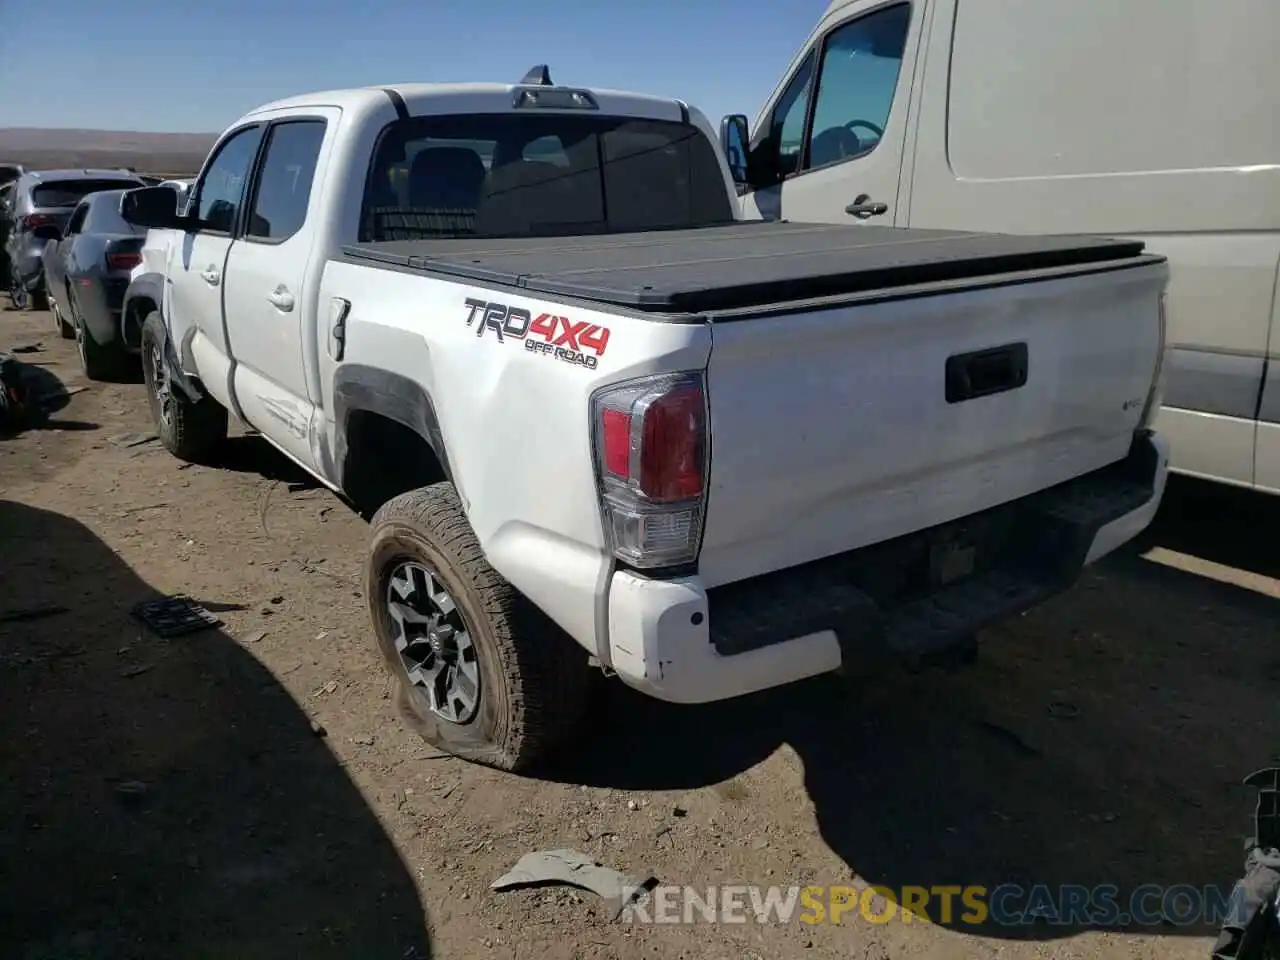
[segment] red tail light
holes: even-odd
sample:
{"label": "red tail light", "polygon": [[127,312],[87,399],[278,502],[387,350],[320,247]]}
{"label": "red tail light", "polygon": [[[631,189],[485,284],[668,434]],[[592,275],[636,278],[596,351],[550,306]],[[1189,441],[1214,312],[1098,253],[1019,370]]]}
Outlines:
{"label": "red tail light", "polygon": [[137,266],[142,262],[141,254],[137,252],[111,252],[106,255],[106,262],[109,269],[114,270],[131,270]]}
{"label": "red tail light", "polygon": [[615,555],[636,567],[666,566],[695,561],[701,538],[707,459],[707,403],[701,372],[645,378],[605,388],[593,397],[597,468],[606,526]]}
{"label": "red tail light", "polygon": [[20,222],[23,228],[27,231],[33,231],[40,227],[52,226],[56,225],[56,217],[48,214],[43,214],[38,213],[24,215],[20,218]]}

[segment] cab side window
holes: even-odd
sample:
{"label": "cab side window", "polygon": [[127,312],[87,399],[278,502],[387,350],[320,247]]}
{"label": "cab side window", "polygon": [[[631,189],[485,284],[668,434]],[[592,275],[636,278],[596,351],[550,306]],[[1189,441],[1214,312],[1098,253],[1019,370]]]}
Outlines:
{"label": "cab side window", "polygon": [[825,39],[805,168],[809,169],[870,154],[880,142],[892,111],[910,20],[910,5],[905,3],[881,9],[836,28]]}
{"label": "cab side window", "polygon": [[810,54],[796,72],[775,105],[768,122],[757,135],[757,142],[752,144],[750,162],[763,186],[775,183],[799,171],[805,124],[812,84],[814,56]]}
{"label": "cab side window", "polygon": [[271,128],[246,232],[248,238],[268,240],[279,242],[295,234],[305,223],[315,173],[327,125],[324,120],[300,120],[276,124]]}
{"label": "cab side window", "polygon": [[245,183],[262,135],[262,127],[257,126],[242,129],[223,143],[196,186],[192,204],[188,209],[195,212],[201,222],[199,228],[203,232],[231,233],[241,208]]}

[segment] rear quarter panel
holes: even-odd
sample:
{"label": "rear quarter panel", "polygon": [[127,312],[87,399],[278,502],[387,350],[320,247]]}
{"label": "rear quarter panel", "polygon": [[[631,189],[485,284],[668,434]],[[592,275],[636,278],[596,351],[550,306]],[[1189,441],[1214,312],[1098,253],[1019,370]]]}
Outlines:
{"label": "rear quarter panel", "polygon": [[[706,368],[710,349],[710,327],[701,323],[674,323],[603,313],[585,304],[566,304],[524,296],[511,289],[487,289],[433,278],[425,274],[373,267],[342,260],[328,263],[320,291],[320,315],[326,316],[335,297],[350,301],[343,359],[335,362],[324,341],[320,348],[326,446],[334,451],[336,438],[334,382],[342,366],[363,365],[400,376],[422,387],[434,406],[455,484],[486,556],[494,567],[577,638],[595,636],[593,605],[581,603],[584,584],[599,597],[611,562],[606,554],[596,492],[589,404],[593,391],[606,384],[655,373]],[[525,310],[531,318],[551,315],[561,336],[567,325],[580,331],[593,324],[609,332],[603,352],[580,351],[595,361],[594,368],[556,358],[546,338],[531,331],[521,338],[517,320],[499,337],[500,320],[485,325],[483,307],[473,311],[467,299]]]}

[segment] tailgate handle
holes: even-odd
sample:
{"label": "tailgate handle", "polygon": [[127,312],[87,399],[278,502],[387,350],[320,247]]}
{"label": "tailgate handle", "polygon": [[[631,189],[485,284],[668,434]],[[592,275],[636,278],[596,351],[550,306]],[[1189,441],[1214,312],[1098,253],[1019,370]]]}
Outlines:
{"label": "tailgate handle", "polygon": [[1028,348],[1025,341],[949,357],[946,362],[946,402],[952,404],[1021,388],[1028,382]]}

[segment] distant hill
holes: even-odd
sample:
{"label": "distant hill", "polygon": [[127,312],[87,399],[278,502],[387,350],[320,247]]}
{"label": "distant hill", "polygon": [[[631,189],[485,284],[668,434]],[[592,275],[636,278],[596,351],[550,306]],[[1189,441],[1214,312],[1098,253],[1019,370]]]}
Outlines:
{"label": "distant hill", "polygon": [[33,169],[91,167],[131,167],[141,172],[192,174],[199,170],[218,134],[158,133],[78,129],[0,128],[0,162],[16,162]]}

